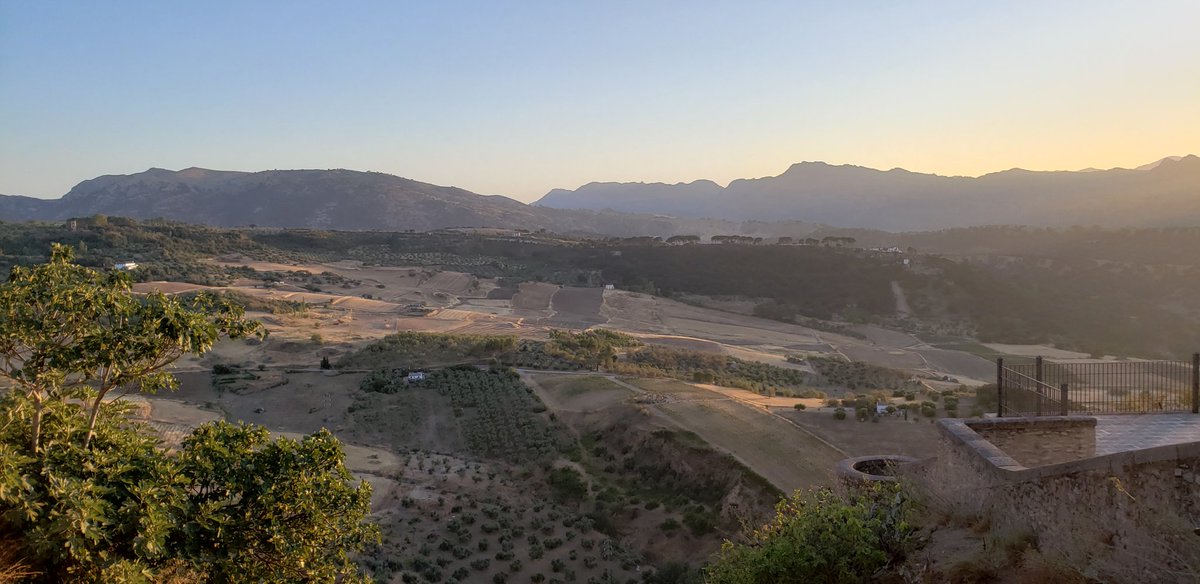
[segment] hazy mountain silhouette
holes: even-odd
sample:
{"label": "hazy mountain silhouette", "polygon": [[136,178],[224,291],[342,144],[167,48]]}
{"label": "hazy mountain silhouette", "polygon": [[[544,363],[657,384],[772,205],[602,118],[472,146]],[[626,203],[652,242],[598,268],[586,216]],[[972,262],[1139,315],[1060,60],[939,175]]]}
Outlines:
{"label": "hazy mountain silhouette", "polygon": [[236,172],[192,168],[176,171],[154,168],[132,175],[108,175],[81,182],[59,200],[0,195],[0,221],[55,220],[100,214],[138,218],[161,218],[221,226],[301,227],[346,230],[427,230],[450,227],[542,228],[561,233],[584,233],[622,236],[687,234],[802,235],[821,227],[797,222],[780,224],[677,218],[602,211],[563,210],[533,206],[502,196],[483,196],[460,188],[439,186],[381,173],[344,170],[280,170],[256,172]]}
{"label": "hazy mountain silhouette", "polygon": [[896,169],[885,171],[850,165],[836,166],[818,162],[796,163],[780,176],[737,180],[723,188],[710,181],[674,184],[616,183],[590,183],[575,190],[553,189],[534,205],[556,208],[631,211],[693,217],[718,217],[726,219],[801,220],[838,226],[893,230],[925,230],[978,225],[1015,224],[1039,226],[1097,225],[1108,226],[1161,226],[1200,225],[1200,156],[1166,158],[1137,169],[1122,169],[1044,172],[1015,169],[976,177],[948,177]]}

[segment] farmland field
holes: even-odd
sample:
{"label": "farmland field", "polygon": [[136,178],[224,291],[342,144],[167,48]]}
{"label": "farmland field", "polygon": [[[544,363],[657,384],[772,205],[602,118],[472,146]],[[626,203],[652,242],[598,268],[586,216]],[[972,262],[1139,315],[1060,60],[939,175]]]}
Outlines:
{"label": "farmland field", "polygon": [[649,393],[664,396],[672,400],[702,400],[725,399],[720,395],[715,393],[675,379],[657,378],[643,378],[625,377],[620,380],[628,383]]}
{"label": "farmland field", "polygon": [[838,447],[851,456],[861,456],[881,454],[898,454],[924,458],[935,455],[938,447],[938,433],[935,425],[930,418],[913,417],[905,421],[902,416],[882,417],[879,422],[858,422],[851,416],[843,420],[836,420],[831,409],[813,409],[800,411],[790,408],[772,408],[772,411],[794,422]]}
{"label": "farmland field", "polygon": [[655,408],[681,427],[698,435],[710,444],[729,453],[785,492],[833,483],[835,464],[845,456],[783,420],[735,401],[725,399],[678,401],[655,405]]}
{"label": "farmland field", "polygon": [[599,315],[604,299],[604,290],[600,288],[587,288],[565,287],[559,289],[551,299],[551,307],[556,313],[556,318],[567,320],[574,320],[603,322],[607,319]]}
{"label": "farmland field", "polygon": [[520,284],[517,292],[511,299],[513,309],[540,311],[549,310],[551,299],[558,290],[558,286],[551,284],[527,282]]}
{"label": "farmland field", "polygon": [[542,394],[550,408],[561,411],[587,412],[603,409],[609,406],[622,403],[634,395],[632,391],[601,376],[535,374],[529,376],[534,384],[542,389]]}

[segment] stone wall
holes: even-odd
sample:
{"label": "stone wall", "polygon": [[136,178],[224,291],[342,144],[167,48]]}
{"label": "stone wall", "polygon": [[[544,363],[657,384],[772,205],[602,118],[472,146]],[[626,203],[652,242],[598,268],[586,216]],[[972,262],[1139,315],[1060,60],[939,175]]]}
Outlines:
{"label": "stone wall", "polygon": [[1020,418],[995,418],[963,421],[965,425],[1025,467],[1034,467],[1090,458],[1096,454],[1095,418],[1080,416],[1062,417]]}
{"label": "stone wall", "polygon": [[1194,581],[1200,573],[1200,538],[1192,532],[1200,526],[1200,443],[1172,445],[1028,467],[983,437],[983,433],[1016,446],[1031,462],[1052,459],[1024,449],[1022,437],[1064,431],[1064,418],[1007,422],[1032,426],[1015,433],[998,429],[999,424],[946,420],[940,420],[941,442],[937,459],[919,467],[923,486],[932,499],[955,512],[989,518],[993,526],[1027,527],[1037,533],[1041,551],[1056,553],[1118,581],[1135,578],[1151,581]]}

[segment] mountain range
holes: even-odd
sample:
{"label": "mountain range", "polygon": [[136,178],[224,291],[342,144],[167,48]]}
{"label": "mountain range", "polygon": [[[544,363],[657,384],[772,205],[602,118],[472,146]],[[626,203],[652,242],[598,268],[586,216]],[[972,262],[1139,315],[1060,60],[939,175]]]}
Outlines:
{"label": "mountain range", "polygon": [[574,190],[554,189],[534,204],[548,208],[608,210],[690,217],[715,217],[738,220],[801,220],[834,226],[900,231],[919,231],[968,226],[989,225],[1148,227],[1200,225],[1200,156],[1171,157],[1134,169],[1122,169],[1042,172],[1016,169],[974,177],[949,177],[897,169],[885,171],[857,166],[807,162],[795,164],[779,176],[736,180],[724,187],[707,180],[674,184],[652,183],[591,183]]}
{"label": "mountain range", "polygon": [[59,199],[41,199],[23,196],[0,196],[0,221],[56,220],[100,214],[145,219],[160,218],[219,226],[293,227],[344,230],[422,231],[455,227],[545,229],[559,233],[621,236],[732,233],[765,237],[811,233],[820,227],[800,222],[775,223],[695,219],[589,210],[566,210],[534,206],[501,196],[484,196],[460,188],[439,186],[381,173],[344,170],[277,170],[257,172],[239,172],[190,168],[178,171],[152,168],[144,172],[127,175],[107,175],[83,181]]}
{"label": "mountain range", "polygon": [[428,230],[452,227],[543,229],[566,234],[623,236],[728,235],[801,237],[834,227],[898,231],[921,231],[985,225],[1148,227],[1200,225],[1200,156],[1170,157],[1135,169],[1039,172],[1016,169],[976,177],[953,177],[816,162],[796,163],[780,176],[737,180],[724,187],[706,180],[675,184],[591,183],[574,190],[553,189],[532,206],[503,196],[488,196],[381,173],[344,170],[282,170],[242,172],[190,168],[178,171],[155,168],[129,175],[107,175],[83,181],[58,200],[0,195],[0,221],[55,220],[100,214],[138,218],[161,218],[220,226],[298,227],[343,230]]}

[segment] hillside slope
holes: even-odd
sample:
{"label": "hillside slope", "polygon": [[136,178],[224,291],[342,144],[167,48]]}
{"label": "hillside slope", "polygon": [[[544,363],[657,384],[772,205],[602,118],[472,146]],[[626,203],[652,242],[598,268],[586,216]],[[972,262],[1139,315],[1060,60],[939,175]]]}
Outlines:
{"label": "hillside slope", "polygon": [[916,173],[901,169],[882,171],[863,167],[809,162],[795,164],[780,176],[737,180],[723,188],[709,181],[675,184],[591,183],[576,190],[554,189],[534,204],[544,207],[672,214],[678,216],[773,220],[799,219],[836,226],[891,230],[925,230],[982,225],[1072,226],[1081,225],[1156,227],[1200,224],[1200,156],[1165,159],[1138,169],[1066,172],[1036,172],[1017,169],[971,178]]}
{"label": "hillside slope", "polygon": [[423,231],[451,227],[488,227],[620,236],[693,234],[708,235],[721,233],[763,236],[804,235],[820,226],[797,222],[775,223],[687,219],[602,211],[556,209],[532,206],[501,196],[483,196],[460,188],[439,186],[381,173],[340,170],[279,170],[256,172],[236,172],[192,168],[176,171],[155,168],[131,175],[107,175],[81,182],[60,199],[47,200],[18,196],[0,196],[0,221],[55,220],[99,214],[137,218],[161,218],[218,226],[256,226],[357,230]]}

